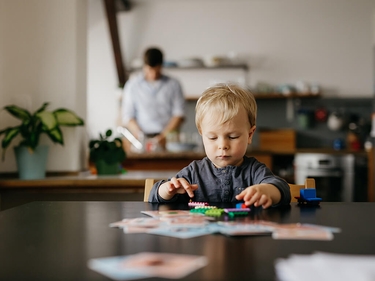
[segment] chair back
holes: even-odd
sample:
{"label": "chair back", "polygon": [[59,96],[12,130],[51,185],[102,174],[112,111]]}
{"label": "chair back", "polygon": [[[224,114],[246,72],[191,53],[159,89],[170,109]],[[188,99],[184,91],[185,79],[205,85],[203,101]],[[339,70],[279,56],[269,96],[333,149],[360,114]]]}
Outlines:
{"label": "chair back", "polygon": [[315,179],[311,178],[306,178],[305,183],[304,185],[290,184],[289,184],[291,196],[291,202],[295,202],[299,201],[294,197],[299,197],[300,195],[300,191],[301,189],[310,188],[315,188]]}
{"label": "chair back", "polygon": [[149,178],[145,180],[144,197],[144,202],[148,202],[149,195],[152,188],[155,182],[155,179],[154,179]]}

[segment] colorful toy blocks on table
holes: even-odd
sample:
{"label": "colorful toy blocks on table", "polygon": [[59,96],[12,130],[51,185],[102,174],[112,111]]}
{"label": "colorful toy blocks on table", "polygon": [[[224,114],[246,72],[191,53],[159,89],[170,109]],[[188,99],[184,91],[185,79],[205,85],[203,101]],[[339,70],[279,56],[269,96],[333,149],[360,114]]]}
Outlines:
{"label": "colorful toy blocks on table", "polygon": [[322,200],[322,198],[316,197],[316,189],[314,188],[308,188],[304,189],[301,189],[300,191],[300,195],[299,197],[295,197],[298,201],[299,204],[315,205],[319,205],[319,204]]}
{"label": "colorful toy blocks on table", "polygon": [[218,208],[215,206],[211,206],[206,202],[195,202],[191,201],[187,204],[191,207],[195,207],[190,210],[191,213],[198,213],[203,214],[207,216],[214,216],[218,217],[224,214],[225,213],[230,217],[232,218],[236,216],[246,216],[250,212],[250,208],[243,203],[238,203],[236,204],[236,208],[229,208],[221,209],[223,208]]}
{"label": "colorful toy blocks on table", "polygon": [[191,209],[190,212],[193,213],[198,213],[205,214],[207,210],[214,209],[218,208],[215,206],[195,206],[195,208]]}
{"label": "colorful toy blocks on table", "polygon": [[242,203],[237,203],[236,206],[237,210],[238,209],[248,208],[249,207],[244,204],[246,203],[240,202]]}
{"label": "colorful toy blocks on table", "polygon": [[225,211],[230,217],[241,216],[245,216],[249,214],[250,210],[251,209],[247,207],[245,208],[228,208],[224,209],[224,213]]}
{"label": "colorful toy blocks on table", "polygon": [[215,208],[213,209],[208,209],[204,214],[207,216],[219,217],[220,216],[224,213],[224,209],[219,208]]}
{"label": "colorful toy blocks on table", "polygon": [[199,206],[208,206],[210,205],[206,202],[190,202],[189,201],[188,206],[192,207]]}

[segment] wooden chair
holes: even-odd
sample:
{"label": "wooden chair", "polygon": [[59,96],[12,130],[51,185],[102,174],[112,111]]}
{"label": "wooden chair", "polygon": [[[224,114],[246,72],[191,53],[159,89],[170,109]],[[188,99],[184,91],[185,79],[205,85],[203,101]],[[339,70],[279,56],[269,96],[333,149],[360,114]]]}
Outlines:
{"label": "wooden chair", "polygon": [[151,179],[149,178],[145,180],[144,197],[144,202],[148,202],[148,198],[151,190],[155,182],[156,182],[155,179]]}
{"label": "wooden chair", "polygon": [[[315,188],[315,180],[312,178],[307,178],[304,185],[289,184],[291,195],[291,202],[297,202],[297,198],[296,200],[295,197],[299,197],[300,193],[300,189],[309,188]],[[155,179],[147,179],[145,180],[144,197],[144,202],[148,202],[148,198],[151,190],[155,182]]]}
{"label": "wooden chair", "polygon": [[315,179],[311,178],[306,178],[305,183],[304,185],[290,184],[289,184],[291,196],[291,202],[295,202],[299,201],[294,197],[299,197],[300,195],[300,191],[301,189],[310,188],[315,188]]}

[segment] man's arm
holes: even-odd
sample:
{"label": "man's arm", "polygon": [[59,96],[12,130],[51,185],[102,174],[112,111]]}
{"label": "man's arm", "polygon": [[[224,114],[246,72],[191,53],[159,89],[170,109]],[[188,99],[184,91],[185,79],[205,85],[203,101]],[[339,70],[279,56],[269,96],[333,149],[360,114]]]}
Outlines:
{"label": "man's arm", "polygon": [[158,142],[160,144],[164,147],[166,143],[166,138],[168,134],[169,133],[176,130],[180,130],[179,129],[184,120],[184,117],[178,116],[173,116],[160,134],[155,137],[155,138]]}
{"label": "man's arm", "polygon": [[142,131],[139,126],[137,122],[134,118],[133,118],[129,120],[127,124],[124,124],[135,137],[139,140],[140,140]]}

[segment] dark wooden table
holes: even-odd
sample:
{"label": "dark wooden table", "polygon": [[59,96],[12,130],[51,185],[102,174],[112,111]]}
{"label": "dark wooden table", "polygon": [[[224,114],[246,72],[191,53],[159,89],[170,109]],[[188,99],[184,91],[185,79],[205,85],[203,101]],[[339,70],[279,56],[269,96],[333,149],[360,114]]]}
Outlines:
{"label": "dark wooden table", "polygon": [[[81,280],[110,280],[89,269],[87,263],[89,259],[112,256],[133,254],[145,251],[205,255],[209,261],[207,266],[187,276],[184,280],[275,280],[274,262],[278,258],[284,258],[294,253],[301,254],[310,254],[316,251],[351,254],[368,254],[375,255],[375,225],[374,221],[375,203],[323,203],[317,208],[300,207],[294,204],[287,208],[281,209],[253,210],[249,217],[283,223],[310,223],[338,227],[342,229],[341,233],[334,234],[334,241],[318,241],[274,240],[269,236],[228,237],[220,234],[209,235],[190,239],[180,239],[148,234],[125,234],[119,229],[108,227],[109,223],[126,218],[141,217],[141,210],[172,209],[186,209],[187,206],[159,205],[139,202],[33,202],[0,212],[0,280]],[[148,280],[162,280],[149,278]]]}

